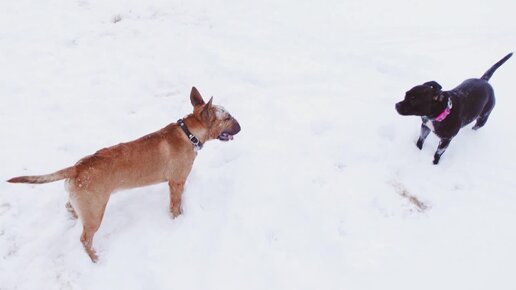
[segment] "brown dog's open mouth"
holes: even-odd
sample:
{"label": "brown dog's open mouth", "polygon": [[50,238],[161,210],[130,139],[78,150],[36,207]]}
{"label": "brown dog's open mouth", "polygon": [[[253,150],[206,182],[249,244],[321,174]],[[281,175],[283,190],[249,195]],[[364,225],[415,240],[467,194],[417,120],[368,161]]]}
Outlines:
{"label": "brown dog's open mouth", "polygon": [[224,132],[222,133],[218,136],[218,139],[221,141],[227,142],[225,141],[233,140],[233,135],[230,134],[226,132]]}

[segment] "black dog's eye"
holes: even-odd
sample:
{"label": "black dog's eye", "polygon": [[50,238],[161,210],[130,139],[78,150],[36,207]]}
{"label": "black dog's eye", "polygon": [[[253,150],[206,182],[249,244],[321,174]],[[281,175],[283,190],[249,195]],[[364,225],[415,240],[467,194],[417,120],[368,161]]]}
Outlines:
{"label": "black dog's eye", "polygon": [[416,97],[414,96],[410,96],[409,99],[410,100],[412,101],[416,99]]}

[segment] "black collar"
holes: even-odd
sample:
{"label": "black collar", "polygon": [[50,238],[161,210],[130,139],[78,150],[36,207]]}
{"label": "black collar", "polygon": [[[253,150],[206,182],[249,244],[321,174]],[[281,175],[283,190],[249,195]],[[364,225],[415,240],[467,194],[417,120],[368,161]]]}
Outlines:
{"label": "black collar", "polygon": [[198,138],[193,135],[188,129],[186,125],[183,120],[184,119],[179,119],[177,122],[180,127],[186,135],[194,147],[194,150],[197,151],[202,149],[203,145]]}

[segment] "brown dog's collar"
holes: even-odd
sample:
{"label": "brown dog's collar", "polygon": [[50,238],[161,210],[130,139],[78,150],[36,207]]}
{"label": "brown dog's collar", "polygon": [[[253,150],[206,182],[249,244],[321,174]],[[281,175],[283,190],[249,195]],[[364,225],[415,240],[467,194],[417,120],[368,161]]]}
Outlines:
{"label": "brown dog's collar", "polygon": [[194,147],[194,150],[197,151],[201,150],[203,146],[202,142],[189,131],[185,123],[184,123],[183,119],[179,119],[177,122],[180,127],[186,135]]}

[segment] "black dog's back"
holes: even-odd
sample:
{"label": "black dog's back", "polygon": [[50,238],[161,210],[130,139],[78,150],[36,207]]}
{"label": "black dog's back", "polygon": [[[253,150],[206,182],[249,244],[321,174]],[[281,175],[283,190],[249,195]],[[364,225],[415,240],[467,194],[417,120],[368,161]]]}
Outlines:
{"label": "black dog's back", "polygon": [[495,100],[494,91],[491,85],[485,79],[468,79],[455,88],[448,92],[457,99],[455,109],[460,111],[459,113],[461,117],[461,128],[472,122],[485,112],[491,111],[495,104]]}
{"label": "black dog's back", "polygon": [[460,103],[463,108],[461,108],[461,114],[463,115],[461,127],[463,127],[480,117],[488,115],[492,110],[495,104],[495,100],[494,91],[492,87],[488,82],[495,71],[509,59],[512,57],[513,53],[509,53],[485,72],[480,79],[469,79],[465,81],[450,92],[455,92],[457,97],[463,99]]}
{"label": "black dog's back", "polygon": [[461,119],[461,127],[465,126],[482,116],[490,113],[495,104],[495,97],[493,88],[488,82],[495,71],[509,59],[512,57],[513,53],[509,53],[485,72],[480,79],[467,79],[458,86],[450,91],[449,92],[453,97],[460,100],[455,109],[460,111]]}

